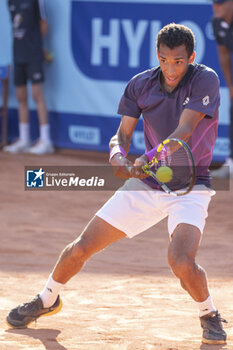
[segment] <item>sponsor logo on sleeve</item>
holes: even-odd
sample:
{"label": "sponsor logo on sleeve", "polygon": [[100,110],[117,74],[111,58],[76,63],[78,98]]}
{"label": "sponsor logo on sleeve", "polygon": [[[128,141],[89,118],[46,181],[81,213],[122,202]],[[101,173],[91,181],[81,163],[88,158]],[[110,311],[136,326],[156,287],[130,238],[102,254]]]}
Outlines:
{"label": "sponsor logo on sleeve", "polygon": [[207,106],[209,103],[210,102],[209,97],[207,94],[202,100],[204,106]]}

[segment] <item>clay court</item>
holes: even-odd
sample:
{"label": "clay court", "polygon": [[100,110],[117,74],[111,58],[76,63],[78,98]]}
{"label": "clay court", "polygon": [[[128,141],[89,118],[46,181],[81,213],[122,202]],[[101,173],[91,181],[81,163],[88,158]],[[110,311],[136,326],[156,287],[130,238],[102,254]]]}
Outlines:
{"label": "clay court", "polygon": [[230,191],[218,191],[210,204],[209,215],[202,244],[198,256],[198,261],[207,271],[210,287],[214,301],[222,316],[228,320],[226,328],[228,335],[228,344],[223,346],[210,346],[201,344],[201,331],[196,306],[189,296],[183,291],[169,269],[166,257],[167,253],[168,237],[166,220],[130,241],[126,238],[93,257],[85,266],[81,273],[73,278],[65,287],[61,294],[64,305],[60,313],[54,316],[41,318],[27,329],[9,330],[5,323],[5,318],[10,309],[22,302],[28,301],[41,290],[58,256],[65,245],[78,236],[88,221],[113,192],[107,191],[103,192],[89,191],[25,191],[24,187],[25,179],[24,166],[57,165],[104,164],[108,161],[108,154],[73,151],[65,151],[51,156],[11,155],[0,152],[1,173],[0,178],[0,220],[1,224],[0,289],[1,310],[0,315],[0,350],[150,350],[208,350],[233,349],[233,216],[232,212],[233,194],[233,181]]}

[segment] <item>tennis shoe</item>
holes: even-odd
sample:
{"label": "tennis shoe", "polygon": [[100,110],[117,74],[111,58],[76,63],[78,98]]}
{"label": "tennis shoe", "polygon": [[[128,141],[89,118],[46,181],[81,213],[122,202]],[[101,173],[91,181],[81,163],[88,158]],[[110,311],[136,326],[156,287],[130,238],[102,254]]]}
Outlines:
{"label": "tennis shoe", "polygon": [[52,315],[57,313],[61,310],[62,306],[62,302],[59,295],[58,296],[55,302],[52,306],[48,308],[44,308],[43,305],[42,301],[39,295],[37,295],[33,300],[27,303],[21,304],[15,308],[11,310],[6,319],[7,324],[11,327],[14,328],[25,328],[34,321],[36,322],[39,317]]}
{"label": "tennis shoe", "polygon": [[39,140],[36,144],[29,149],[29,153],[33,154],[38,155],[50,154],[54,152],[54,149],[51,143],[52,142]]}
{"label": "tennis shoe", "polygon": [[222,322],[227,323],[227,321],[221,318],[221,317],[217,310],[211,312],[204,316],[200,317],[201,326],[203,330],[202,342],[206,344],[225,344],[227,336],[222,326]]}
{"label": "tennis shoe", "polygon": [[11,144],[4,147],[3,150],[3,151],[11,153],[11,154],[26,153],[28,152],[30,147],[30,143],[21,139],[20,139],[15,142]]}

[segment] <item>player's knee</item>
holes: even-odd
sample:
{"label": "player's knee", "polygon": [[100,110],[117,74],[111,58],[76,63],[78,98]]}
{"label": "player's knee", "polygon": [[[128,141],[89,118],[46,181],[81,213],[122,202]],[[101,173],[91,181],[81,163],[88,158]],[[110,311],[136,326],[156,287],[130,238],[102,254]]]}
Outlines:
{"label": "player's knee", "polygon": [[168,261],[171,268],[173,272],[177,277],[181,279],[185,279],[192,274],[192,273],[194,266],[194,261],[184,254],[185,255],[179,256],[173,256],[168,257]]}
{"label": "player's knee", "polygon": [[36,92],[32,92],[32,97],[35,103],[38,104],[41,100],[42,98],[40,93]]}
{"label": "player's knee", "polygon": [[21,104],[25,104],[26,106],[27,102],[27,94],[26,96],[25,92],[22,92],[21,91],[17,92],[17,95],[16,95],[18,103]]}

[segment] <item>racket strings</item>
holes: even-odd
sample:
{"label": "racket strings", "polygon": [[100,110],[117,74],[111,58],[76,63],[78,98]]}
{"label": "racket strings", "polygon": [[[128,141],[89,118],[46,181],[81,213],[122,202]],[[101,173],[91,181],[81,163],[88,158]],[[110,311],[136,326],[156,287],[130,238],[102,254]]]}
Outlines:
{"label": "racket strings", "polygon": [[158,167],[163,166],[169,167],[172,171],[172,177],[170,181],[166,184],[169,188],[173,190],[177,190],[188,186],[193,175],[191,163],[189,156],[186,150],[183,146],[177,145],[177,142],[173,142],[166,144],[158,155]]}

